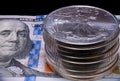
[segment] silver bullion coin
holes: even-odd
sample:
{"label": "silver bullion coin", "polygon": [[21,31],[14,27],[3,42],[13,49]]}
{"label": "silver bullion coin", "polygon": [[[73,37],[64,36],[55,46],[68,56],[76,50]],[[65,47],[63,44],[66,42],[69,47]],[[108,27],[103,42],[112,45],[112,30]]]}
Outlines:
{"label": "silver bullion coin", "polygon": [[[45,50],[47,51],[48,55],[53,56],[51,57],[55,57],[53,59],[57,58],[58,59],[62,59],[69,62],[77,63],[81,63],[81,62],[85,64],[89,62],[90,63],[94,63],[99,62],[105,59],[110,58],[113,56],[114,56],[119,53],[116,52],[118,52],[119,44],[120,43],[116,43],[111,49],[106,52],[102,54],[97,54],[96,56],[84,57],[75,57],[74,59],[74,56],[70,56],[64,55],[64,52],[63,54],[57,53],[52,52],[45,44]],[[74,53],[73,52],[73,54],[74,54]],[[97,55],[98,55],[98,56],[97,57]]]}
{"label": "silver bullion coin", "polygon": [[[61,61],[60,57],[59,59],[53,56],[47,51],[47,56],[46,54],[47,58],[49,58],[50,61],[51,59],[53,64],[54,62],[54,64],[59,66],[60,65],[64,68],[62,69],[66,68],[64,69],[69,69],[79,71],[87,71],[94,70],[105,67],[111,63],[112,62],[113,62],[116,57],[115,56],[107,59],[102,60],[101,62],[93,63],[89,63],[85,64],[85,63],[80,64],[76,63],[78,64],[66,61]],[[57,67],[60,68],[62,67]]]}
{"label": "silver bullion coin", "polygon": [[[96,58],[99,59],[107,57],[111,55],[112,54],[113,54],[119,50],[119,42],[115,44],[112,48],[107,51],[103,53],[99,53],[92,55],[91,54],[88,58],[87,56],[85,57],[81,57],[81,56],[77,54],[73,56],[72,54],[70,55],[66,54],[68,55],[64,54],[64,52],[61,54],[60,52],[59,55],[60,56],[64,58],[75,59],[92,59]],[[48,49],[49,51],[49,48]],[[74,52],[74,54],[75,54],[75,53]]]}
{"label": "silver bullion coin", "polygon": [[[87,57],[88,55],[88,57],[92,56],[96,56],[98,53],[102,53],[109,50],[112,46],[113,47],[114,44],[120,40],[118,40],[119,38],[118,37],[116,38],[111,42],[107,45],[101,48],[89,50],[81,50],[81,47],[80,49],[76,48],[73,49],[73,46],[72,48],[70,47],[65,47],[57,45],[54,41],[54,39],[52,43],[50,38],[49,40],[48,38],[48,40],[45,44],[48,46],[46,47],[50,47],[48,48],[54,52],[56,52],[56,51],[61,54],[70,56],[74,56],[79,57],[77,56],[82,57]],[[45,37],[47,37],[46,35]]]}
{"label": "silver bullion coin", "polygon": [[[62,68],[67,69],[74,71],[78,71],[77,72],[79,71],[84,72],[96,71],[95,70],[103,68],[108,66],[115,61],[117,57],[114,58],[109,60],[105,60],[105,61],[92,64],[75,64],[67,62],[64,62],[64,63],[59,60],[57,60],[57,64],[56,65],[56,60],[54,60],[48,53],[47,57],[51,62],[52,63],[57,66],[58,65],[59,66],[60,65],[62,66],[58,68]],[[117,56],[118,56],[118,55],[117,54]]]}
{"label": "silver bullion coin", "polygon": [[68,78],[80,80],[87,80],[96,79],[104,76],[112,72],[113,69],[116,65],[118,61],[118,51],[117,53],[119,46],[118,47],[119,37],[119,24],[115,16],[109,12],[103,9],[97,7],[81,5],[72,6],[69,6],[58,9],[48,14],[44,21],[43,34],[43,39],[45,42],[45,46],[46,58],[51,67],[62,76]]}
{"label": "silver bullion coin", "polygon": [[[78,51],[83,51],[90,50],[94,52],[96,50],[98,50],[98,52],[102,51],[104,52],[105,51],[111,48],[119,39],[119,37],[116,37],[116,38],[105,44],[99,45],[100,46],[95,46],[95,45],[87,47],[88,46],[84,47],[86,46],[82,47],[82,46],[79,48],[73,47],[65,46],[61,44],[61,45],[56,43],[56,47],[57,45],[58,49],[62,49],[62,48],[67,51],[68,49],[68,51],[71,50],[75,51],[73,50]],[[103,50],[103,49],[104,49],[105,50]],[[101,51],[99,51],[99,50],[100,50]]]}
{"label": "silver bullion coin", "polygon": [[61,70],[61,72],[59,71],[61,74],[62,76],[63,72],[65,74],[69,74],[67,75],[70,76],[74,78],[80,78],[78,79],[83,78],[85,78],[83,79],[88,78],[95,77],[104,76],[108,74],[109,71],[111,74],[112,71],[115,67],[117,63],[117,61],[113,66],[106,70],[100,73],[91,75],[82,75],[78,74],[80,75],[75,75],[67,73],[68,72],[65,73],[65,72]]}
{"label": "silver bullion coin", "polygon": [[[111,44],[111,45],[101,48],[92,50],[73,50],[60,47],[59,46],[59,50],[57,46],[52,43],[50,44],[53,44],[49,46],[49,45],[45,43],[45,45],[46,45],[48,50],[49,50],[54,54],[58,53],[60,56],[65,56],[79,58],[90,58],[99,56],[103,54],[115,46],[117,42],[118,44],[119,40],[118,39],[112,43]],[[109,48],[109,49],[108,50],[108,48]]]}
{"label": "silver bullion coin", "polygon": [[[106,47],[109,47],[109,49],[105,47],[99,49],[93,50],[72,50],[64,48],[56,49],[56,53],[57,53],[61,56],[69,56],[74,57],[78,58],[76,57],[81,58],[86,58],[98,56],[101,54],[103,54],[115,46],[115,44],[119,42],[120,41],[116,42],[115,41],[114,45],[110,44],[112,45]],[[54,54],[55,52],[51,50]],[[48,46],[48,48],[49,48],[49,47]],[[107,49],[107,50],[106,51],[106,49]]]}
{"label": "silver bullion coin", "polygon": [[101,63],[106,61],[107,62],[115,58],[117,54],[118,56],[118,53],[117,53],[114,54],[110,56],[108,57],[110,58],[106,58],[96,61],[91,61],[84,59],[81,60],[76,62],[77,61],[72,61],[61,58],[60,57],[60,61],[67,64],[68,63],[69,65],[69,63],[74,65],[77,64],[85,64],[83,65],[87,64],[91,64],[100,63],[101,61]]}
{"label": "silver bullion coin", "polygon": [[114,15],[107,11],[103,9],[95,7],[87,6],[67,6],[69,7],[64,7],[56,10],[47,15],[44,21],[43,33],[45,31],[54,39],[62,42],[67,44],[78,45],[84,45],[101,44],[107,42],[111,40],[116,36],[118,36],[119,30],[119,25],[117,20]]}
{"label": "silver bullion coin", "polygon": [[94,70],[104,67],[112,62],[115,58],[116,57],[113,58],[104,60],[104,61],[93,63],[77,63],[69,62],[64,60],[63,62],[63,60],[61,61],[58,62],[62,64],[64,68],[74,70],[78,70],[85,71]]}
{"label": "silver bullion coin", "polygon": [[82,57],[78,57],[74,58],[72,55],[72,57],[66,56],[62,54],[63,55],[59,54],[59,57],[68,61],[77,62],[97,62],[111,57],[114,55],[119,54],[117,53],[119,48],[119,44],[117,42],[117,46],[116,44],[113,48],[102,54],[98,54],[98,57],[97,55],[92,57],[93,56],[89,57],[86,57],[82,58],[84,57],[80,58]]}
{"label": "silver bullion coin", "polygon": [[[69,74],[69,73],[65,71],[66,70],[62,68],[62,69],[52,63],[51,60],[48,60],[50,58],[47,58],[48,62],[53,68],[54,66],[54,68],[61,76],[68,78],[66,77],[71,78],[69,77],[74,78],[82,79],[83,78],[84,79],[96,77],[104,76],[112,72],[113,70],[116,66],[118,62],[118,57],[116,57],[116,60],[113,65],[104,71],[96,74],[90,75],[80,75],[80,73],[77,77],[77,75]],[[65,76],[65,75],[66,75],[67,76]]]}
{"label": "silver bullion coin", "polygon": [[[52,63],[52,61],[48,58],[51,63],[56,67],[58,67],[59,69],[60,70],[68,74],[78,76],[89,76],[93,75],[98,74],[107,70],[111,68],[111,66],[112,68],[114,64],[115,65],[117,59],[114,59],[114,61],[110,63],[107,67],[105,65],[105,67],[94,70],[84,71],[79,70],[75,70],[67,69],[63,67],[62,69],[62,67],[60,68],[58,66],[54,65],[54,63]],[[116,56],[116,58],[117,58],[117,57]],[[63,70],[64,70],[65,71],[63,71]]]}
{"label": "silver bullion coin", "polygon": [[113,42],[116,42],[119,38],[119,36],[118,35],[114,37],[115,38],[110,41],[106,43],[98,44],[96,44],[92,45],[94,44],[90,45],[84,45],[86,46],[80,45],[69,45],[63,42],[64,43],[60,43],[49,35],[50,34],[46,34],[46,32],[43,32],[43,38],[45,42],[45,44],[46,42],[48,46],[52,46],[51,45],[49,42],[53,43],[54,44],[59,47],[73,50],[91,50],[98,49],[104,47],[102,48],[106,47],[109,48],[107,49],[111,48],[106,46],[112,45],[111,46],[115,43]]}
{"label": "silver bullion coin", "polygon": [[[113,60],[115,61],[113,61],[107,65],[101,68],[98,68],[94,70],[82,71],[84,70],[76,70],[66,69],[67,68],[63,69],[70,74],[75,75],[83,75],[87,76],[97,74],[102,72],[108,69],[113,66],[116,62],[116,59]],[[116,58],[117,58],[117,57],[116,56]],[[61,67],[61,69],[62,69],[62,68]]]}

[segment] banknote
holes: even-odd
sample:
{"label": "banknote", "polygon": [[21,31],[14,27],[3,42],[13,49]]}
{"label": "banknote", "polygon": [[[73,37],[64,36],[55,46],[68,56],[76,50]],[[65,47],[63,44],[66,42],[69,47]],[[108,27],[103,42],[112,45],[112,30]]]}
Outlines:
{"label": "banknote", "polygon": [[[68,79],[62,77],[53,70],[49,65],[46,60],[45,56],[44,45],[43,34],[42,29],[43,31],[44,20],[46,16],[46,15],[29,16],[23,15],[0,15],[0,81],[72,81]],[[113,69],[113,73],[108,76],[106,76],[102,79],[96,81],[119,81],[120,79],[120,63],[118,63],[118,64],[114,70]],[[120,16],[119,15],[115,15],[118,20],[120,20]]]}

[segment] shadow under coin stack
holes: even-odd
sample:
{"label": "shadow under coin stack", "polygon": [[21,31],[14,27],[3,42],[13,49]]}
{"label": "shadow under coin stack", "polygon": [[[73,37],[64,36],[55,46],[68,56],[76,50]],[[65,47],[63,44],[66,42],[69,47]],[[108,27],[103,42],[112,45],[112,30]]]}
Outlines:
{"label": "shadow under coin stack", "polygon": [[112,14],[105,10],[100,8],[89,6],[80,5],[77,5],[73,6],[69,6],[58,9],[48,14],[44,22],[43,34],[43,38],[45,42],[45,49],[47,62],[49,63],[53,70],[57,72],[59,74],[64,77],[72,80],[87,81],[91,81],[102,78],[103,77],[111,73],[114,68],[117,64],[118,63],[118,59],[119,37],[119,30],[118,23],[116,19]]}

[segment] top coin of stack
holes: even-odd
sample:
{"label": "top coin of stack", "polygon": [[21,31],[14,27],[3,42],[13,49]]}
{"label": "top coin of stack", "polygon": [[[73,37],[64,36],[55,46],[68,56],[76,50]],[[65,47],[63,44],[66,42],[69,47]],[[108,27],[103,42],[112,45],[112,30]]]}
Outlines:
{"label": "top coin of stack", "polygon": [[45,42],[46,59],[53,69],[57,72],[62,76],[73,80],[78,80],[85,81],[99,79],[112,72],[113,69],[116,65],[118,61],[118,57],[119,39],[119,28],[117,19],[109,12],[103,9],[97,7],[82,5],[76,5],[72,6],[69,6],[58,9],[48,14],[44,22],[43,34],[43,38]]}

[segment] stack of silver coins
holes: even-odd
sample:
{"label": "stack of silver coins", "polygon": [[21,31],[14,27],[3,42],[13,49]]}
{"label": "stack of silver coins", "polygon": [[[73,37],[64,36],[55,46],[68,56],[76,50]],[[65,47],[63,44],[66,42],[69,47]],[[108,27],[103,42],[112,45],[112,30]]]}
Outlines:
{"label": "stack of silver coins", "polygon": [[103,77],[110,74],[116,65],[117,65],[119,57],[118,55],[119,43],[119,28],[117,19],[109,12],[103,9],[97,7],[81,5],[76,5],[72,6],[69,6],[58,9],[48,14],[44,22],[43,33],[43,37],[45,44],[45,49],[47,62],[49,63],[53,70],[62,76],[69,79],[83,81],[91,81],[102,78]]}

